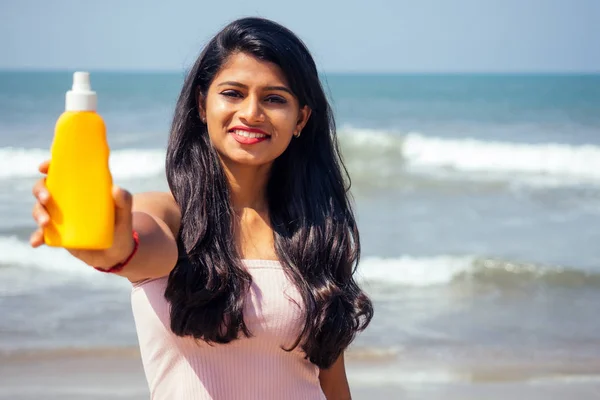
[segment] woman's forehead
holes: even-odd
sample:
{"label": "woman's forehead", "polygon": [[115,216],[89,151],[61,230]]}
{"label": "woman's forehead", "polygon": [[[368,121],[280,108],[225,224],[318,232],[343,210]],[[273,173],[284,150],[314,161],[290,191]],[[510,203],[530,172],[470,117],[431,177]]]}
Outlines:
{"label": "woman's forehead", "polygon": [[249,87],[289,86],[285,75],[279,66],[271,62],[261,60],[251,55],[244,53],[234,53],[228,58],[214,78],[213,84],[219,85],[220,83],[228,81],[233,82],[237,82]]}

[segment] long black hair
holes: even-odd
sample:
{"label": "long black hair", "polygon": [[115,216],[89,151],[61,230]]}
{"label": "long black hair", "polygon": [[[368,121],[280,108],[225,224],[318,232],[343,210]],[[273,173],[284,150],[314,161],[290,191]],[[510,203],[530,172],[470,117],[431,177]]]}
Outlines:
{"label": "long black hair", "polygon": [[230,55],[241,52],[275,64],[281,68],[301,106],[308,105],[312,113],[299,138],[293,140],[284,152],[272,165],[266,193],[276,252],[285,272],[301,293],[305,314],[304,327],[291,349],[301,346],[307,357],[320,368],[328,368],[352,341],[357,333],[367,327],[373,315],[372,303],[355,281],[353,276],[360,257],[360,240],[353,211],[348,197],[350,181],[339,152],[333,115],[322,87],[314,61],[304,43],[285,27],[263,18],[243,18],[230,23],[209,42],[187,76],[177,103],[167,150],[166,169],[169,186],[181,210],[182,220],[178,240],[181,257],[169,277],[165,297],[170,303],[171,330],[179,336],[189,336],[209,342],[226,343],[238,338],[240,334],[251,336],[242,316],[245,296],[252,279],[243,266],[233,240],[234,218],[228,183],[217,153],[211,144],[206,126],[199,118],[198,92],[205,98],[212,80]]}

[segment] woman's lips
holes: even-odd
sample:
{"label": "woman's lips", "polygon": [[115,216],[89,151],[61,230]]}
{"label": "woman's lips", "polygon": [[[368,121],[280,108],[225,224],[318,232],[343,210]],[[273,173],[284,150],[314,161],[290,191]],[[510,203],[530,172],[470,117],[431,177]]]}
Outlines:
{"label": "woman's lips", "polygon": [[229,132],[236,141],[242,144],[250,145],[262,142],[269,139],[271,137],[267,133],[259,129],[254,128],[240,127],[235,127],[229,130]]}

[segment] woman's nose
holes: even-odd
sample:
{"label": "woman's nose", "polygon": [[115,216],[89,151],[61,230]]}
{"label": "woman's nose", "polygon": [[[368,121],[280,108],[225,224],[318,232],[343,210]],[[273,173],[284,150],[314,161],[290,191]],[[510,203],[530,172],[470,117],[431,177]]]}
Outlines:
{"label": "woman's nose", "polygon": [[265,118],[264,112],[262,108],[259,100],[253,96],[249,96],[242,102],[241,108],[239,112],[240,118],[246,121],[251,124],[256,123],[263,122]]}

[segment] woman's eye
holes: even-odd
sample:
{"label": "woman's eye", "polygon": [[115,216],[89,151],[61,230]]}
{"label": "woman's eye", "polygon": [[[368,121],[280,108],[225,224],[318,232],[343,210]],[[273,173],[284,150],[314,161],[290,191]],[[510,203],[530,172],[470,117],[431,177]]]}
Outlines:
{"label": "woman's eye", "polygon": [[270,96],[266,98],[266,100],[267,102],[279,104],[284,104],[288,102],[282,97],[280,96]]}
{"label": "woman's eye", "polygon": [[234,98],[238,98],[242,97],[240,93],[236,91],[232,90],[227,90],[222,92],[221,91],[221,95]]}

